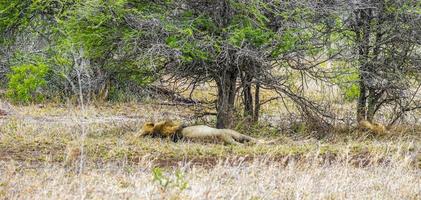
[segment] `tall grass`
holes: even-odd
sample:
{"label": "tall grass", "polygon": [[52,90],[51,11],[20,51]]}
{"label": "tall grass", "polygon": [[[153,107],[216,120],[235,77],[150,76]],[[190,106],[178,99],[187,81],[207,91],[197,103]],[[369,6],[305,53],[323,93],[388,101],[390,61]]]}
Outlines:
{"label": "tall grass", "polygon": [[[109,163],[102,166],[92,167],[86,167],[83,173],[79,174],[67,168],[63,168],[59,165],[43,164],[35,166],[14,162],[0,162],[1,172],[0,197],[7,199],[165,199],[419,199],[421,195],[421,171],[403,166],[398,163],[385,166],[368,166],[360,168],[340,163],[334,163],[324,166],[308,164],[289,163],[286,167],[270,159],[257,159],[250,162],[245,162],[240,158],[232,160],[219,160],[217,164],[210,168],[199,167],[192,165],[188,162],[182,162],[171,168],[162,169],[153,167],[153,162],[149,160],[144,160],[136,165],[126,165],[122,163]],[[83,183],[84,187],[83,191],[79,193],[78,188]]]}

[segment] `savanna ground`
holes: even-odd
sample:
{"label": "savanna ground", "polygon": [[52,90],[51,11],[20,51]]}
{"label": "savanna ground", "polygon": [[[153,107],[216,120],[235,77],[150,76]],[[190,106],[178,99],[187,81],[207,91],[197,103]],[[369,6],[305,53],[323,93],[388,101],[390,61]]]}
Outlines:
{"label": "savanna ground", "polygon": [[[382,136],[374,136],[368,133],[359,133],[350,127],[319,138],[299,126],[280,129],[271,125],[236,128],[241,131],[263,139],[279,138],[277,144],[232,146],[217,143],[183,142],[175,143],[165,140],[138,137],[137,135],[142,123],[149,120],[172,119],[184,121],[188,124],[213,124],[211,117],[196,118],[189,107],[171,106],[154,103],[125,103],[123,104],[106,104],[86,106],[82,111],[79,107],[53,104],[24,106],[13,106],[13,113],[0,119],[0,198],[5,199],[421,199],[421,134],[417,126],[399,127]],[[264,124],[276,118],[264,114]]]}

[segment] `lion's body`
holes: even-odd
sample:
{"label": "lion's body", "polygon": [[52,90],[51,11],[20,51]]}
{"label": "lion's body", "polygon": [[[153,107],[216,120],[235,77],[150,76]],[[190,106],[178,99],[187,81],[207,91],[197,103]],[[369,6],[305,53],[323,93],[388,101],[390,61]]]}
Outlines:
{"label": "lion's body", "polygon": [[149,135],[153,137],[160,137],[164,138],[169,137],[176,141],[181,138],[188,139],[202,139],[200,140],[215,139],[221,140],[228,144],[238,144],[248,142],[256,143],[261,142],[256,139],[233,130],[229,129],[218,129],[214,128],[204,125],[198,125],[194,126],[184,127],[181,124],[170,121],[163,121],[155,124],[150,122],[145,123],[143,126],[141,136]]}
{"label": "lion's body", "polygon": [[370,122],[366,120],[361,120],[358,125],[359,129],[364,131],[368,131],[373,133],[377,135],[382,135],[386,133],[386,131],[387,131],[385,126],[379,123],[374,122]]}
{"label": "lion's body", "polygon": [[228,144],[237,144],[247,142],[256,142],[256,139],[253,138],[242,134],[230,129],[218,129],[214,128],[204,125],[198,125],[196,126],[192,126],[184,128],[181,130],[182,136],[189,139],[202,138],[217,138]]}

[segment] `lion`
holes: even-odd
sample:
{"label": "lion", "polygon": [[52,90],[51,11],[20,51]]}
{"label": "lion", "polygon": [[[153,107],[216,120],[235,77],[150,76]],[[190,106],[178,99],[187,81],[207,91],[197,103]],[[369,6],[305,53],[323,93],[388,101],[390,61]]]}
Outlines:
{"label": "lion", "polygon": [[268,142],[259,140],[230,129],[219,129],[210,127],[205,125],[185,126],[179,123],[171,121],[162,121],[155,124],[156,123],[151,122],[147,122],[144,124],[140,134],[140,136],[148,136],[164,138],[171,138],[175,142],[181,139],[214,139],[216,138],[222,140],[224,143],[229,144],[240,145],[244,143],[273,143],[273,141]]}
{"label": "lion", "polygon": [[382,124],[374,122],[372,122],[365,120],[361,120],[358,125],[358,128],[361,130],[370,132],[376,135],[383,135],[387,132],[386,127]]}

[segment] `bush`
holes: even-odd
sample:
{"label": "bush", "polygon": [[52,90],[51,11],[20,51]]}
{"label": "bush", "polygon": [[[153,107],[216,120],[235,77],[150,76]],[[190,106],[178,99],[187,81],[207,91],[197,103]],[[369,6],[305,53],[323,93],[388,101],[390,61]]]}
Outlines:
{"label": "bush", "polygon": [[16,102],[27,103],[36,101],[40,101],[44,100],[44,95],[40,92],[47,84],[45,77],[49,69],[48,66],[42,63],[36,64],[24,64],[12,67],[11,72],[7,75],[9,80],[8,84],[7,97]]}
{"label": "bush", "polygon": [[344,100],[348,102],[352,102],[358,99],[360,94],[359,83],[359,78],[360,80],[359,73],[357,69],[358,68],[340,68],[342,69],[337,69],[338,76],[333,79],[333,82],[338,85],[342,93]]}

